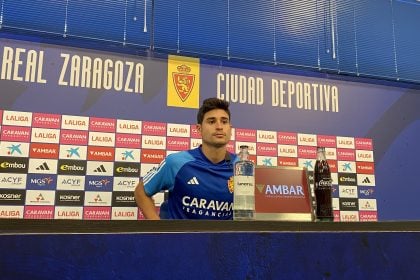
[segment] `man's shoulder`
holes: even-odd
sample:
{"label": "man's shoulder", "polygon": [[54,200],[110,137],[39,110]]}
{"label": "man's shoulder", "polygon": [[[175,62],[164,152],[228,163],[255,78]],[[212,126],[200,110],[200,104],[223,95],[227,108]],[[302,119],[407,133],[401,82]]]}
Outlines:
{"label": "man's shoulder", "polygon": [[166,158],[166,162],[170,164],[185,162],[189,161],[194,160],[195,157],[194,157],[193,153],[190,152],[193,150],[186,150],[182,151],[176,152],[169,154]]}

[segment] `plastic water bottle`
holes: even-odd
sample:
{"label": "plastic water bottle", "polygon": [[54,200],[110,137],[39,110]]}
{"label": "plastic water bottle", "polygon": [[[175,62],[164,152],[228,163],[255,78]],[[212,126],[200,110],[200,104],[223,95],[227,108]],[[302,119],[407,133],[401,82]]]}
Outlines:
{"label": "plastic water bottle", "polygon": [[249,158],[248,146],[242,145],[244,146],[240,146],[239,159],[235,164],[234,169],[234,183],[233,216],[233,220],[253,220],[255,217],[255,165]]}

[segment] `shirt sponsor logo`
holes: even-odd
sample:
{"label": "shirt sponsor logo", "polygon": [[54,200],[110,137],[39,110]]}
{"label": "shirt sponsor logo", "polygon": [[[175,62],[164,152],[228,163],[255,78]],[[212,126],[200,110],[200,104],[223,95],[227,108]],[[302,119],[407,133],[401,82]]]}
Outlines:
{"label": "shirt sponsor logo", "polygon": [[115,134],[113,133],[93,132],[89,132],[89,145],[97,146],[101,146],[114,147],[115,145]]}
{"label": "shirt sponsor logo", "polygon": [[59,157],[59,144],[36,143],[31,143],[30,146],[29,154],[31,158],[35,158],[54,159],[58,159]]}
{"label": "shirt sponsor logo", "polygon": [[373,143],[372,139],[362,138],[355,138],[355,149],[360,150],[373,150]]}
{"label": "shirt sponsor logo", "polygon": [[265,143],[257,143],[257,155],[265,156],[269,156],[276,157],[278,153],[277,150],[277,144]]}
{"label": "shirt sponsor logo", "polygon": [[30,142],[31,136],[31,128],[29,127],[9,126],[3,126],[1,132],[1,140],[4,141],[25,142]]}
{"label": "shirt sponsor logo", "polygon": [[214,217],[224,217],[231,216],[232,212],[233,202],[213,200],[208,200],[203,198],[199,198],[187,196],[183,196],[182,199],[182,208],[185,213],[189,216]]}
{"label": "shirt sponsor logo", "polygon": [[338,172],[347,173],[356,173],[356,164],[355,162],[347,161],[338,161]]}
{"label": "shirt sponsor logo", "polygon": [[31,137],[31,142],[44,143],[59,143],[60,135],[60,130],[58,129],[37,128],[36,128],[32,128]]}
{"label": "shirt sponsor logo", "polygon": [[67,130],[61,130],[60,141],[61,144],[74,145],[87,145],[88,143],[88,133],[87,131]]}
{"label": "shirt sponsor logo", "polygon": [[135,188],[139,182],[139,178],[137,177],[127,178],[129,177],[116,177],[114,178],[113,189],[115,191],[134,191]]}
{"label": "shirt sponsor logo", "polygon": [[0,205],[24,205],[25,199],[25,194],[26,194],[25,190],[2,189],[0,189],[0,190]]}
{"label": "shirt sponsor logo", "polygon": [[341,211],[340,214],[340,221],[345,222],[355,222],[359,221],[359,212],[357,211]]}
{"label": "shirt sponsor logo", "polygon": [[84,207],[83,213],[84,219],[85,220],[110,220],[111,218],[111,207]]}
{"label": "shirt sponsor logo", "polygon": [[56,193],[55,200],[55,204],[58,206],[83,206],[84,202],[84,198],[85,192],[83,191],[60,190],[59,190]]}
{"label": "shirt sponsor logo", "polygon": [[23,126],[30,127],[32,122],[32,113],[26,112],[11,111],[5,110],[3,113],[3,125],[18,126]]}
{"label": "shirt sponsor logo", "polygon": [[364,211],[377,211],[377,206],[376,199],[359,199],[359,210]]}
{"label": "shirt sponsor logo", "polygon": [[27,177],[26,173],[22,174],[12,173],[2,173],[1,171],[0,176],[0,188],[20,189],[25,189],[27,180]]}
{"label": "shirt sponsor logo", "polygon": [[143,135],[162,136],[166,136],[167,130],[167,128],[166,123],[152,122],[147,122],[143,121],[142,124],[142,133]]}
{"label": "shirt sponsor logo", "polygon": [[87,164],[87,168],[86,175],[99,176],[113,176],[113,172],[114,164],[113,162],[90,161],[88,161]]}
{"label": "shirt sponsor logo", "polygon": [[166,148],[166,137],[154,136],[147,135],[143,135],[142,138],[142,148],[147,149],[160,149],[165,150]]}
{"label": "shirt sponsor logo", "polygon": [[298,157],[307,158],[316,158],[317,156],[317,149],[316,147],[308,146],[298,146]]}
{"label": "shirt sponsor logo", "polygon": [[340,210],[343,211],[355,211],[359,210],[358,199],[356,198],[339,198],[340,204]]}
{"label": "shirt sponsor logo", "polygon": [[0,218],[15,219],[23,219],[23,216],[24,206],[1,206],[0,204]]}
{"label": "shirt sponsor logo", "polygon": [[357,161],[366,162],[373,162],[374,160],[373,155],[373,151],[357,150],[356,151],[356,159]]}
{"label": "shirt sponsor logo", "polygon": [[108,176],[86,176],[86,181],[85,190],[90,191],[105,191],[109,192],[113,190],[113,178]]}
{"label": "shirt sponsor logo", "polygon": [[190,125],[176,124],[168,123],[167,128],[167,136],[178,137],[190,137]]}
{"label": "shirt sponsor logo", "polygon": [[132,192],[128,192],[114,191],[112,194],[112,206],[117,207],[135,207],[137,206],[136,202],[134,198],[134,193]]}
{"label": "shirt sponsor logo", "polygon": [[336,148],[337,146],[337,138],[336,136],[324,135],[318,135],[317,138],[317,145],[322,147],[329,148]]}
{"label": "shirt sponsor logo", "polygon": [[90,146],[88,146],[87,150],[87,160],[92,161],[113,161],[115,157],[115,152],[114,148],[110,147]]}
{"label": "shirt sponsor logo", "polygon": [[0,141],[0,156],[13,157],[28,157],[29,155],[29,143],[10,142],[6,141]]}
{"label": "shirt sponsor logo", "polygon": [[115,119],[103,118],[91,117],[89,121],[89,129],[90,131],[107,132],[115,132],[116,126],[116,121]]}
{"label": "shirt sponsor logo", "polygon": [[85,192],[85,206],[111,206],[112,193],[110,192],[100,192],[92,191],[89,191]]}
{"label": "shirt sponsor logo", "polygon": [[378,221],[377,211],[359,211],[359,215],[360,219],[361,222],[372,221]]}
{"label": "shirt sponsor logo", "polygon": [[256,130],[244,129],[236,128],[235,131],[235,137],[236,141],[252,142],[256,142]]}
{"label": "shirt sponsor logo", "polygon": [[37,113],[33,113],[32,124],[33,127],[50,128],[55,129],[59,129],[61,126],[61,116],[56,114]]}
{"label": "shirt sponsor logo", "polygon": [[60,159],[79,160],[86,160],[87,158],[87,146],[66,145],[60,145],[59,157]]}
{"label": "shirt sponsor logo", "polygon": [[297,146],[293,145],[278,145],[278,156],[281,157],[292,157],[296,158],[297,156]]}
{"label": "shirt sponsor logo", "polygon": [[138,212],[137,207],[113,207],[112,210],[112,220],[137,220],[138,215],[137,214]]}
{"label": "shirt sponsor logo", "polygon": [[355,186],[339,186],[339,197],[348,198],[357,198],[358,196],[357,187]]}
{"label": "shirt sponsor logo", "polygon": [[257,130],[257,142],[277,144],[277,132],[273,131],[271,131]]}
{"label": "shirt sponsor logo", "polygon": [[348,173],[338,173],[338,183],[339,185],[348,186],[357,186],[357,179],[356,174]]}
{"label": "shirt sponsor logo", "polygon": [[54,217],[54,206],[26,206],[24,212],[24,219],[53,219]]}
{"label": "shirt sponsor logo", "polygon": [[0,173],[28,173],[28,166],[29,166],[28,162],[28,158],[12,157],[0,157]]}
{"label": "shirt sponsor logo", "polygon": [[282,132],[278,132],[277,136],[278,142],[278,144],[287,145],[297,145],[298,143],[297,133]]}
{"label": "shirt sponsor logo", "polygon": [[57,173],[61,175],[85,175],[86,173],[86,165],[87,165],[86,161],[76,160],[68,160],[60,159],[58,162],[58,168]]}
{"label": "shirt sponsor logo", "polygon": [[374,174],[375,172],[375,170],[374,163],[370,162],[356,162],[356,169],[357,173],[364,174]]}
{"label": "shirt sponsor logo", "polygon": [[142,123],[141,121],[125,120],[119,120],[118,118],[117,123],[117,127],[116,132],[118,133],[137,134],[142,134]]}
{"label": "shirt sponsor logo", "polygon": [[55,191],[45,190],[27,190],[26,193],[26,200],[25,204],[28,205],[54,205],[55,197]]}
{"label": "shirt sponsor logo", "polygon": [[347,149],[337,148],[337,159],[343,161],[356,161],[355,152],[355,151],[351,149]]}
{"label": "shirt sponsor logo", "polygon": [[57,178],[57,189],[60,190],[84,190],[85,182],[85,176],[78,176],[62,175],[58,175]]}
{"label": "shirt sponsor logo", "polygon": [[78,219],[82,219],[83,217],[83,207],[70,207],[56,206],[55,209],[55,219],[73,219],[71,220]]}
{"label": "shirt sponsor logo", "polygon": [[130,148],[141,148],[142,141],[142,137],[141,135],[125,134],[117,134],[116,137],[116,142],[115,146],[123,148],[123,147]]}
{"label": "shirt sponsor logo", "polygon": [[62,129],[77,130],[82,130],[87,131],[89,127],[89,119],[88,117],[76,116],[66,115],[62,115],[62,122],[61,127]]}
{"label": "shirt sponsor logo", "polygon": [[190,141],[188,138],[176,137],[167,137],[167,140],[166,149],[169,150],[177,151],[188,150],[190,146]]}
{"label": "shirt sponsor logo", "polygon": [[129,163],[119,162],[115,162],[115,165],[114,172],[113,176],[118,177],[139,177],[140,175],[140,164],[138,163]]}
{"label": "shirt sponsor logo", "polygon": [[375,175],[371,174],[357,174],[357,182],[359,186],[374,186],[376,185],[375,180]]}
{"label": "shirt sponsor logo", "polygon": [[315,134],[306,134],[298,133],[298,145],[303,146],[317,146],[317,138]]}
{"label": "shirt sponsor logo", "polygon": [[38,190],[52,190],[56,189],[57,181],[57,175],[53,174],[28,174],[27,177],[27,189]]}
{"label": "shirt sponsor logo", "polygon": [[337,148],[351,149],[355,149],[355,141],[353,137],[343,137],[337,136]]}
{"label": "shirt sponsor logo", "polygon": [[156,150],[142,149],[141,154],[141,163],[155,163],[157,164],[161,162],[166,156],[166,152],[163,150]]}

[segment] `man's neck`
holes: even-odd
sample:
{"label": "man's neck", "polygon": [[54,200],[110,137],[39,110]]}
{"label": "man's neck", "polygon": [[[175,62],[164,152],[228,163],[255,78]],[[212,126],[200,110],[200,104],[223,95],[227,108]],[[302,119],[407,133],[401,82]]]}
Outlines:
{"label": "man's neck", "polygon": [[218,163],[225,159],[226,155],[226,146],[219,147],[215,147],[206,145],[203,144],[201,148],[203,153],[206,157],[209,160],[213,163]]}

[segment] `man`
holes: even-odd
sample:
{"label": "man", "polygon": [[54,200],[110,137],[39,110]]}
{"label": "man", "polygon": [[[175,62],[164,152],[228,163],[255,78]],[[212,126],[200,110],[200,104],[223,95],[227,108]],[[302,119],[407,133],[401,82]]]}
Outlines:
{"label": "man", "polygon": [[209,98],[204,101],[197,114],[197,130],[201,134],[202,144],[197,148],[168,155],[157,168],[148,172],[138,184],[135,190],[135,198],[146,219],[160,219],[155,209],[155,205],[152,196],[156,193],[164,190],[168,190],[167,210],[164,218],[173,219],[232,219],[233,195],[233,187],[232,180],[234,163],[237,159],[236,155],[228,152],[226,147],[231,137],[232,128],[230,120],[229,102],[215,98]]}

